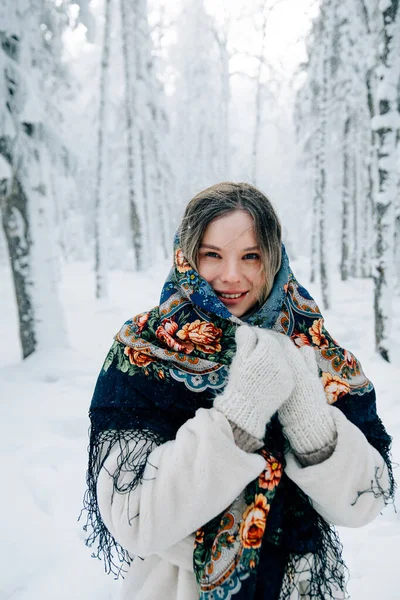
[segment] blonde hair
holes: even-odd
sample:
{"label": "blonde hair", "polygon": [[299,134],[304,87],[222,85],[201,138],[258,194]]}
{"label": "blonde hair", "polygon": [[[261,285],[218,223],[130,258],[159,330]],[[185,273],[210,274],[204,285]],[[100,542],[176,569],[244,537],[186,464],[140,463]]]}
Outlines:
{"label": "blonde hair", "polygon": [[278,217],[269,199],[260,191],[252,185],[245,183],[222,182],[204,190],[191,199],[186,208],[179,230],[181,248],[185,257],[193,268],[197,269],[198,253],[201,242],[208,224],[215,219],[237,210],[243,210],[249,213],[253,219],[256,237],[261,250],[263,267],[266,280],[265,288],[259,301],[264,303],[272,288],[275,276],[281,266],[281,225]]}

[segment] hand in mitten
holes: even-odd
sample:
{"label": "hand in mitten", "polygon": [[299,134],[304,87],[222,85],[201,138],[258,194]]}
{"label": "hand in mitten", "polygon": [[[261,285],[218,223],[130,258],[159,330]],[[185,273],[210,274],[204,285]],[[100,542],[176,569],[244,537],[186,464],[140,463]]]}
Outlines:
{"label": "hand in mitten", "polygon": [[223,393],[215,398],[214,407],[223,412],[228,419],[238,427],[260,441],[264,438],[266,424],[270,421],[272,416],[289,396],[293,389],[294,383],[290,368],[278,339],[281,334],[244,325],[237,328],[236,335],[237,351],[230,367],[228,382]]}
{"label": "hand in mitten", "polygon": [[335,448],[337,435],[335,423],[332,414],[332,409],[327,402],[322,382],[319,376],[314,349],[306,346],[299,349],[289,339],[285,344],[285,355],[290,365],[295,383],[293,391],[286,402],[281,406],[278,412],[279,419],[292,448],[304,466],[321,462],[330,456]]}

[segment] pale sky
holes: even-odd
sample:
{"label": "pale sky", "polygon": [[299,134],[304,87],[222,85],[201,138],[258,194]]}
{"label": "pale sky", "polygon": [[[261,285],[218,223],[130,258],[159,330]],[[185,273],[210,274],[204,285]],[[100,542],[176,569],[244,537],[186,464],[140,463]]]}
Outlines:
{"label": "pale sky", "polygon": [[[266,57],[277,66],[281,65],[284,71],[293,72],[297,65],[306,58],[304,40],[310,27],[312,18],[318,14],[319,0],[246,0],[205,0],[208,11],[215,15],[219,21],[230,20],[230,45],[234,48],[257,54],[260,48],[260,36],[256,30],[257,21],[260,26],[262,5],[271,6],[275,5],[268,19],[267,32]],[[235,61],[243,62],[244,57],[232,60],[236,68]],[[253,68],[249,59],[246,64],[248,68]],[[239,19],[240,15],[246,15],[245,18]]]}
{"label": "pale sky", "polygon": [[[275,5],[268,20],[266,56],[277,68],[281,66],[284,71],[293,72],[297,65],[306,58],[304,39],[310,27],[311,20],[318,12],[319,0],[205,0],[206,9],[214,15],[220,24],[229,22],[229,33],[231,50],[239,51],[232,61],[233,70],[242,69],[252,71],[257,63],[245,54],[258,54],[260,47],[260,36],[257,30],[257,26],[261,21],[261,11],[264,3],[267,7]],[[67,51],[71,58],[77,57],[82,49],[84,33],[81,27],[67,35]],[[166,14],[173,22],[179,12],[180,2],[185,3],[189,0],[182,0],[172,3],[168,0],[149,0],[149,6],[163,5]],[[102,13],[102,2],[98,0],[92,0],[91,5],[95,14]],[[166,35],[167,42],[173,42],[175,36],[172,30],[170,35]]]}

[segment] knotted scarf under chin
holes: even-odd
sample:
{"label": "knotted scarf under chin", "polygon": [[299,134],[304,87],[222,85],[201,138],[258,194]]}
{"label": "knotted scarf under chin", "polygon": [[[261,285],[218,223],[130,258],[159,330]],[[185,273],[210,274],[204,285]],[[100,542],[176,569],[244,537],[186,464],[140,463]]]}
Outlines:
{"label": "knotted scarf under chin", "polygon": [[[224,388],[235,351],[235,330],[243,322],[230,313],[208,284],[187,262],[175,238],[174,265],[162,290],[160,305],[127,321],[116,336],[99,376],[90,408],[91,424],[88,473],[84,507],[87,511],[88,545],[98,545],[93,556],[104,559],[106,571],[119,575],[132,558],[112,537],[103,523],[98,507],[96,487],[99,471],[116,443],[120,449],[117,468],[113,475],[115,493],[128,494],[141,484],[150,452],[158,445],[175,438],[177,431],[200,407],[211,408],[215,394]],[[287,600],[298,586],[299,574],[307,574],[309,599],[334,598],[339,589],[345,597],[346,571],[341,555],[341,545],[335,530],[314,510],[308,497],[285,475],[285,440],[276,415],[267,427],[262,454],[266,461],[266,468],[222,514],[216,516],[196,533],[194,552],[194,567],[201,599],[266,600]],[[344,413],[362,432],[383,457],[388,467],[391,481],[389,492],[380,487],[378,472],[370,489],[358,492],[383,495],[387,503],[395,494],[390,458],[390,438],[377,415],[374,389],[354,355],[339,346],[325,329],[322,315],[312,296],[295,280],[283,247],[282,263],[267,301],[246,320],[248,324],[274,330],[290,337],[297,346],[310,345],[315,349],[318,366],[328,401]],[[119,483],[128,471],[131,475],[129,482]]]}

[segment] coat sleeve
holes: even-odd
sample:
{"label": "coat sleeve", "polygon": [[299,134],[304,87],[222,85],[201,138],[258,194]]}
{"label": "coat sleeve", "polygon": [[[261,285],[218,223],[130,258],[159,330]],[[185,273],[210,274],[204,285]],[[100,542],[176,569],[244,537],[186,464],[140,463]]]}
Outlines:
{"label": "coat sleeve", "polygon": [[158,552],[158,556],[177,567],[192,572],[194,571],[193,564],[193,558],[195,535],[191,534],[171,547],[162,552]]}
{"label": "coat sleeve", "polygon": [[336,525],[351,527],[360,527],[372,521],[384,507],[386,493],[390,485],[387,466],[379,452],[370,445],[363,433],[343,415],[340,410],[332,406],[331,410],[337,427],[337,439],[335,448],[330,457],[318,464],[306,467],[302,467],[291,451],[286,456],[287,464],[286,473],[311,499],[314,507],[326,520]]}
{"label": "coat sleeve", "polygon": [[[240,449],[235,443],[231,426],[225,416],[214,408],[198,410],[194,418],[188,420],[177,432],[176,439],[160,445],[150,453],[141,483],[131,493],[120,494],[114,491],[112,475],[116,472],[119,447],[112,450],[100,471],[97,484],[98,505],[104,523],[117,542],[131,554],[142,556],[161,553],[184,539],[228,507],[244,488],[265,469],[265,460],[259,454],[250,454]],[[129,482],[130,473],[122,474]]]}

